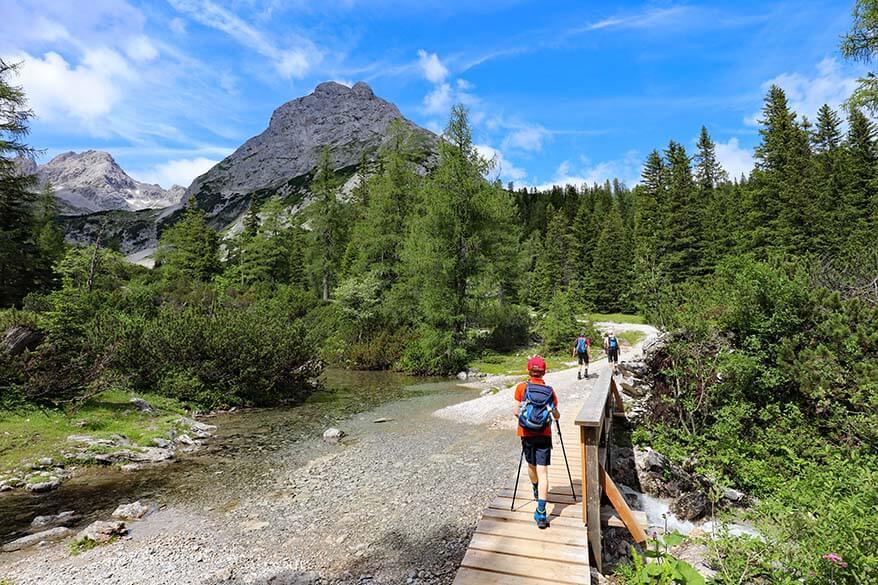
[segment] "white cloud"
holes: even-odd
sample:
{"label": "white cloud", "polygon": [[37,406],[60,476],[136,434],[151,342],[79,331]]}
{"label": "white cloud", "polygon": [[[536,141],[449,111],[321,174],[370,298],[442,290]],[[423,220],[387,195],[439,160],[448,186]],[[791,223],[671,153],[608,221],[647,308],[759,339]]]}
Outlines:
{"label": "white cloud", "polygon": [[495,162],[492,172],[493,177],[498,177],[506,181],[519,181],[527,177],[527,172],[523,169],[516,166],[505,158],[502,152],[490,146],[478,143],[475,147],[479,154],[487,160]]}
{"label": "white cloud", "polygon": [[650,28],[662,25],[676,20],[689,9],[684,6],[676,6],[676,7],[652,9],[642,13],[606,18],[588,25],[583,29],[577,29],[577,32],[582,32],[586,30],[596,30],[614,28],[624,28],[635,29]]}
{"label": "white cloud", "polygon": [[174,17],[169,23],[169,27],[171,31],[179,35],[182,35],[186,33],[186,23],[182,18],[178,17]]}
{"label": "white cloud", "polygon": [[[772,84],[782,88],[786,94],[791,109],[801,116],[806,116],[814,122],[817,112],[822,105],[827,104],[834,109],[839,109],[857,86],[858,75],[846,71],[835,58],[825,57],[816,67],[816,75],[811,77],[798,73],[784,73],[764,83],[763,90],[767,91]],[[761,110],[744,120],[747,125],[757,125],[762,116]]]}
{"label": "white cloud", "polygon": [[189,186],[195,178],[206,172],[220,161],[209,159],[205,157],[171,160],[165,163],[158,164],[147,170],[138,172],[131,172],[133,176],[146,183],[156,183],[165,188],[169,188],[173,185]]}
{"label": "white cloud", "polygon": [[505,137],[502,146],[505,149],[518,149],[528,151],[541,151],[544,139],[551,133],[541,126],[535,125],[533,126],[523,126],[513,130]]}
{"label": "white cloud", "polygon": [[129,58],[137,62],[146,62],[151,61],[157,58],[159,54],[158,50],[146,35],[141,35],[128,42],[126,49],[126,53]]}
{"label": "white cloud", "polygon": [[284,49],[278,47],[270,41],[267,34],[250,25],[237,15],[209,0],[168,0],[173,7],[203,25],[222,31],[243,45],[270,59],[279,73],[286,79],[304,77],[316,63],[322,60],[322,54],[309,40],[302,37],[294,39],[296,46]]}
{"label": "white cloud", "polygon": [[452,105],[452,90],[450,84],[446,83],[442,83],[434,88],[435,89],[426,95],[423,102],[425,112],[429,114],[443,115],[447,115]]}
{"label": "white cloud", "polygon": [[581,157],[584,166],[571,173],[571,165],[569,161],[565,161],[560,164],[552,180],[536,185],[536,188],[542,190],[549,189],[554,185],[564,186],[568,184],[577,186],[584,185],[601,184],[608,180],[618,179],[631,188],[639,182],[642,165],[641,157],[637,151],[631,150],[626,153],[623,158],[591,164],[587,157]]}
{"label": "white cloud", "polygon": [[752,150],[745,148],[741,148],[737,138],[733,137],[726,143],[718,142],[715,144],[717,157],[723,167],[727,172],[730,179],[738,179],[743,174],[748,176],[754,165]]}
{"label": "white cloud", "polygon": [[122,56],[109,49],[87,51],[81,63],[74,67],[56,52],[48,52],[41,58],[24,53],[6,57],[10,62],[23,61],[19,76],[32,108],[39,118],[49,121],[59,120],[69,116],[87,124],[93,123],[108,113],[121,98],[120,81],[132,77],[133,73]]}
{"label": "white cloud", "polygon": [[434,84],[440,84],[444,82],[448,74],[448,69],[440,60],[436,53],[428,53],[422,49],[418,49],[419,65],[422,72],[427,80]]}

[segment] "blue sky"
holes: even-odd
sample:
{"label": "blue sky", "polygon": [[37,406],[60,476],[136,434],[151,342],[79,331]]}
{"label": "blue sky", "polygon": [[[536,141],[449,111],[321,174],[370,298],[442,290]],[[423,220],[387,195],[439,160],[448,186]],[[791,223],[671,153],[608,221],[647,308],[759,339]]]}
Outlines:
{"label": "blue sky", "polygon": [[726,167],[734,176],[751,168],[761,100],[770,82],[784,86],[795,109],[812,118],[823,102],[838,107],[849,94],[864,66],[845,62],[838,53],[839,37],[849,28],[852,0],[697,2],[556,2],[513,0],[321,0],[89,0],[0,0],[0,57],[24,63],[17,82],[25,87],[38,118],[32,123],[31,144],[46,151],[41,162],[62,151],[105,149],[135,178],[164,185],[188,182],[266,126],[271,113],[281,103],[308,93],[322,80],[367,81],[378,95],[397,104],[407,118],[436,131],[443,127],[451,104],[464,103],[470,108],[476,144],[499,164],[493,174],[521,185],[602,181],[616,176],[633,185],[648,152],[674,139],[691,148],[703,123],[710,129]]}

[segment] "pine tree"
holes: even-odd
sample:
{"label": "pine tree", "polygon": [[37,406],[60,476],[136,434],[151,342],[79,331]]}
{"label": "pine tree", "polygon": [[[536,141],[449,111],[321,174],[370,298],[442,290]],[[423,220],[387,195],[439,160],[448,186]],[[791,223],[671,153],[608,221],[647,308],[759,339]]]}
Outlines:
{"label": "pine tree", "polygon": [[716,147],[706,128],[702,125],[697,146],[697,152],[695,156],[696,165],[695,170],[695,180],[702,194],[706,194],[719,185],[728,181],[728,175],[721,165],[716,154]]}
{"label": "pine tree", "polygon": [[204,212],[190,205],[184,213],[181,219],[161,235],[156,254],[156,267],[161,269],[170,278],[181,276],[195,280],[208,280],[220,272],[219,249],[219,234],[206,223]]}
{"label": "pine tree", "polygon": [[878,149],[876,149],[876,130],[874,125],[863,113],[856,109],[851,109],[848,120],[849,129],[844,150],[844,160],[843,195],[835,202],[840,211],[837,223],[838,236],[841,241],[848,234],[857,233],[861,235],[865,234],[875,227],[874,206],[878,192],[876,181],[876,165],[878,165]]}
{"label": "pine tree", "polygon": [[329,301],[339,267],[342,253],[344,249],[342,217],[343,209],[337,198],[337,180],[332,167],[330,152],[328,147],[323,149],[317,165],[314,179],[310,187],[315,199],[310,206],[309,214],[312,230],[312,266],[315,271],[321,296],[324,301]]}
{"label": "pine tree", "polygon": [[842,143],[841,122],[838,116],[826,103],[818,112],[816,129],[811,137],[814,152],[815,174],[814,182],[815,188],[812,205],[814,212],[811,220],[813,240],[808,247],[821,251],[828,251],[838,246],[842,207],[842,179],[841,175],[842,153],[841,147]]}
{"label": "pine tree", "polygon": [[623,269],[625,261],[622,248],[624,235],[622,219],[618,209],[613,204],[604,216],[604,222],[600,236],[595,245],[593,269],[593,276],[595,284],[595,301],[597,309],[604,312],[615,312],[623,310],[626,304],[624,299],[627,292],[626,274]]}
{"label": "pine tree", "polygon": [[439,162],[431,177],[424,184],[420,200],[421,209],[415,216],[406,240],[403,268],[409,285],[417,291],[422,317],[431,327],[451,332],[451,345],[449,351],[463,343],[471,316],[469,308],[476,285],[500,254],[509,254],[490,241],[497,233],[513,230],[510,196],[497,185],[489,183],[483,178],[492,165],[480,156],[473,145],[467,110],[462,106],[455,106],[439,147]]}
{"label": "pine tree", "polygon": [[778,86],[772,86],[765,100],[760,132],[763,141],[755,150],[755,170],[751,177],[750,202],[752,246],[758,249],[769,248],[781,249],[791,253],[798,253],[805,250],[809,242],[809,217],[813,208],[811,197],[811,154],[808,134],[796,121],[796,114],[790,111],[785,93]]}
{"label": "pine tree", "polygon": [[675,141],[671,141],[665,154],[667,161],[667,195],[664,216],[662,256],[661,261],[673,282],[683,281],[692,276],[701,274],[703,269],[702,262],[701,219],[703,211],[692,172],[691,161],[683,146]]}
{"label": "pine tree", "polygon": [[40,251],[35,240],[33,206],[36,196],[32,191],[36,183],[36,177],[21,174],[18,158],[28,158],[33,156],[33,150],[21,141],[29,131],[28,121],[33,115],[27,107],[27,100],[21,88],[11,85],[8,80],[17,71],[17,65],[9,65],[0,58],[0,307],[9,306],[18,302],[27,292],[35,287],[39,277],[38,265],[41,261]]}
{"label": "pine tree", "polygon": [[575,279],[576,273],[573,261],[576,257],[572,254],[573,244],[573,239],[566,211],[562,209],[552,213],[551,219],[543,236],[540,251],[534,271],[531,293],[531,301],[534,306],[545,310],[553,298],[557,294],[563,289],[568,289]]}

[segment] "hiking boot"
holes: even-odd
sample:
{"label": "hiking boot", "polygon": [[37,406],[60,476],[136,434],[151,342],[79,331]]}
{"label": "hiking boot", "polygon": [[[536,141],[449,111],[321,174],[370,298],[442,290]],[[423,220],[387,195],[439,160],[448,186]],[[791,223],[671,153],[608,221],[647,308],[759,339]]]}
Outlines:
{"label": "hiking boot", "polygon": [[549,523],[546,510],[541,511],[539,509],[534,512],[534,518],[536,522],[539,529],[545,529],[549,527]]}
{"label": "hiking boot", "polygon": [[581,372],[578,372],[577,377],[578,380],[581,380],[582,379],[582,375]]}

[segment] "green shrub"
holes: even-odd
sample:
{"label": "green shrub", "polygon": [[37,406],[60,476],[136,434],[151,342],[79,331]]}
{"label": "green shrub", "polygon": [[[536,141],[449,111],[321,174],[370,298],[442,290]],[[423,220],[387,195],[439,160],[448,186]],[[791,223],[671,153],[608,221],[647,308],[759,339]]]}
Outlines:
{"label": "green shrub", "polygon": [[451,332],[437,330],[424,326],[416,332],[417,337],[409,343],[400,361],[399,365],[402,370],[409,373],[419,375],[444,375],[459,371],[466,366],[468,354],[467,350],[455,341]]}

